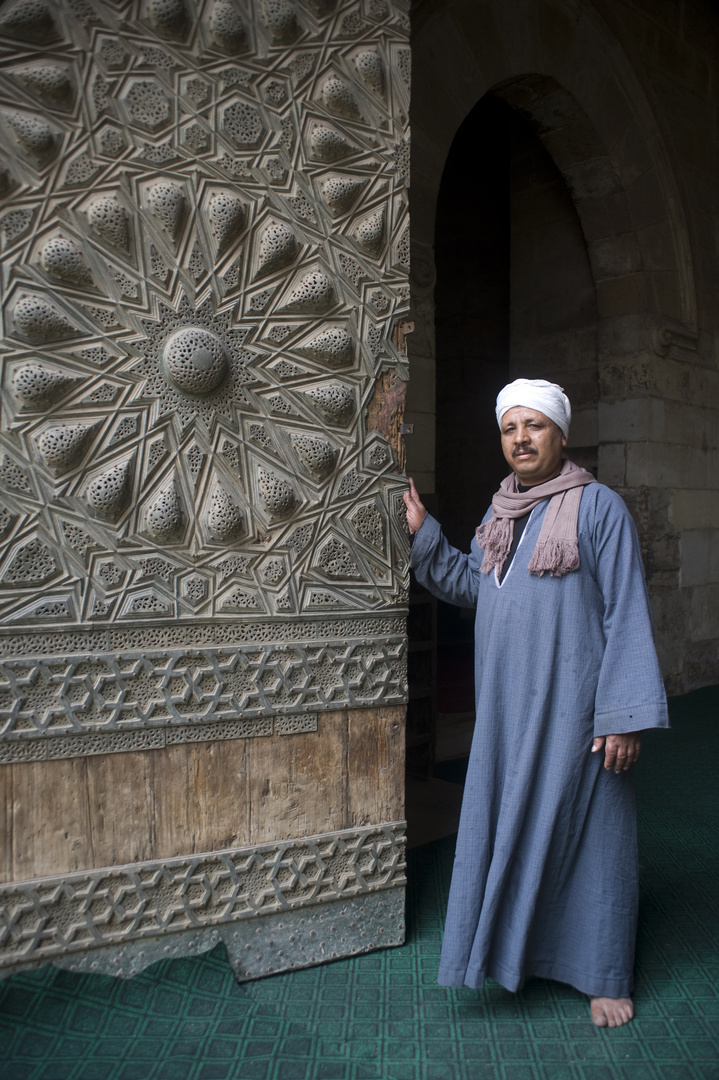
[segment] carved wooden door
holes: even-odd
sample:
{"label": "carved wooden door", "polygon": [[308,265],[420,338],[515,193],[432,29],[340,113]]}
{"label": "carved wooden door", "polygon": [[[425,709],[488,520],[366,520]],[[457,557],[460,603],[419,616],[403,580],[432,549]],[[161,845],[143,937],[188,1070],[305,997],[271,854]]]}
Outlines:
{"label": "carved wooden door", "polygon": [[246,978],[402,940],[406,546],[401,516],[399,420],[406,377],[408,97],[407,17],[403,0],[242,0],[12,0],[0,9],[0,208],[3,402],[0,435],[0,768],[5,804],[0,893],[0,967],[6,971],[49,961],[127,976],[156,958],[226,944],[237,976]]}

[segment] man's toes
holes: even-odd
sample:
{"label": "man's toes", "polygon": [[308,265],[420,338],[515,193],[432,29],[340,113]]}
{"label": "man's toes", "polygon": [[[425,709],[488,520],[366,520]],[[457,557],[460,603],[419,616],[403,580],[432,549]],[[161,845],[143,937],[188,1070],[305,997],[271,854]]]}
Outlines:
{"label": "man's toes", "polygon": [[599,1027],[619,1027],[630,1021],[634,1015],[633,1005],[630,999],[591,998],[591,1011],[594,1024]]}

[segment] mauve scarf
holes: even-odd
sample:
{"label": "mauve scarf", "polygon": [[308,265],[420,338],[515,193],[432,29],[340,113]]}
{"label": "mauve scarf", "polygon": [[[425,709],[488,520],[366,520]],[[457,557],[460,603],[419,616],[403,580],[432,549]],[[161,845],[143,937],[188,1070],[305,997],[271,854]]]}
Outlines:
{"label": "mauve scarf", "polygon": [[528,570],[542,577],[547,572],[552,576],[558,577],[578,569],[580,565],[577,534],[578,516],[583,486],[597,481],[592,474],[570,461],[565,461],[559,475],[522,493],[516,490],[516,474],[512,473],[502,482],[492,501],[492,518],[476,530],[477,540],[484,553],[481,571],[488,574],[496,567],[500,573],[511,548],[515,520],[530,512],[542,501],[550,499]]}

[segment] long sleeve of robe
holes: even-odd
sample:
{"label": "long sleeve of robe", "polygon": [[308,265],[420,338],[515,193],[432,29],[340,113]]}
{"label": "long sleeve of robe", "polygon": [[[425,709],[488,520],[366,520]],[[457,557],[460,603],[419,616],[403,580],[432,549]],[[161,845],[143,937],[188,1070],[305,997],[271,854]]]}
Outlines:
{"label": "long sleeve of robe", "polygon": [[617,774],[603,769],[604,753],[591,753],[593,736],[624,733],[668,725],[666,700],[653,642],[650,614],[636,531],[622,498],[601,484],[584,487],[578,521],[580,569],[558,578],[530,574],[528,568],[548,502],[534,508],[501,586],[495,573],[481,574],[482,552],[474,538],[468,556],[448,545],[436,520],[428,516],[415,536],[410,559],[417,579],[442,600],[476,609],[475,632],[476,724],[465,789],[439,974],[440,984],[481,988],[488,975],[510,990],[518,990],[528,976],[556,979],[592,996],[623,997],[632,991],[638,898],[638,874],[633,769]]}

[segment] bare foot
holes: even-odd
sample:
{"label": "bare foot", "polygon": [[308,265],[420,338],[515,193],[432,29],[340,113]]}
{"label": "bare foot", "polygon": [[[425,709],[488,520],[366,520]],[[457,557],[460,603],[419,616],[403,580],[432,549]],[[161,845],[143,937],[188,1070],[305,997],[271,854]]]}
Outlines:
{"label": "bare foot", "polygon": [[620,998],[616,999],[605,997],[595,997],[590,999],[591,1013],[594,1024],[599,1027],[619,1027],[632,1020],[634,1016],[633,1004],[630,998]]}

